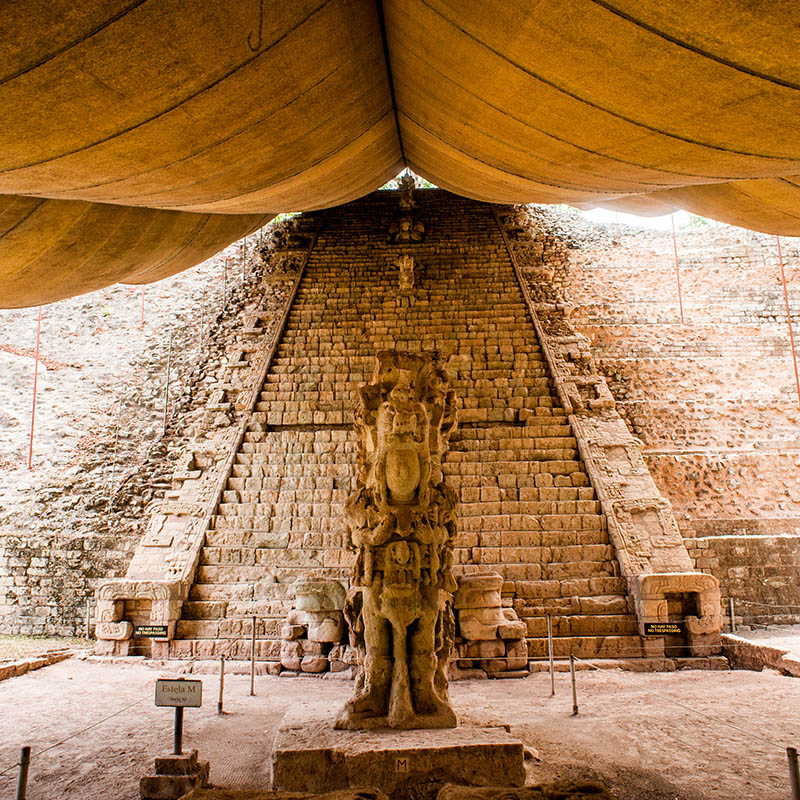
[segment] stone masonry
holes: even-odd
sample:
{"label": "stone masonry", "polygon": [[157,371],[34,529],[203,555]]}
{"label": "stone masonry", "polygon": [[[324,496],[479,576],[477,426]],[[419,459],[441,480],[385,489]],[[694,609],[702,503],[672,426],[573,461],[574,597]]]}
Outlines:
{"label": "stone masonry", "polygon": [[[544,244],[544,260],[555,257],[554,278],[575,308],[570,320],[589,340],[601,372],[607,376],[619,410],[635,436],[642,440],[645,461],[658,487],[670,501],[695,566],[720,578],[725,614],[732,596],[739,621],[778,623],[800,620],[800,420],[776,239],[747,231],[707,225],[677,232],[684,321],[680,320],[672,233],[632,231],[621,225],[618,245],[605,238],[556,254],[558,243],[547,236],[547,222],[530,220]],[[780,237],[796,344],[797,340],[800,240]]]}
{"label": "stone masonry", "polygon": [[[460,496],[455,554],[457,575],[495,571],[503,577],[502,604],[515,610],[526,626],[529,656],[542,657],[546,651],[546,613],[554,616],[555,654],[589,657],[646,656],[663,652],[663,640],[644,642],[606,521],[548,367],[492,208],[435,191],[421,192],[411,225],[426,232],[422,240],[395,241],[398,193],[381,192],[328,213],[310,255],[279,344],[242,432],[218,506],[201,541],[193,585],[180,590],[167,605],[181,612],[168,652],[175,657],[248,656],[250,616],[258,616],[257,658],[279,662],[282,628],[292,608],[295,582],[330,578],[347,583],[352,557],[345,549],[343,508],[355,473],[356,442],[351,423],[355,388],[368,378],[376,352],[383,349],[438,350],[462,404],[459,427],[443,465],[445,474]],[[409,252],[414,257],[414,285],[400,291],[397,260]],[[679,569],[692,569],[684,552]],[[645,526],[652,504],[642,507]]]}

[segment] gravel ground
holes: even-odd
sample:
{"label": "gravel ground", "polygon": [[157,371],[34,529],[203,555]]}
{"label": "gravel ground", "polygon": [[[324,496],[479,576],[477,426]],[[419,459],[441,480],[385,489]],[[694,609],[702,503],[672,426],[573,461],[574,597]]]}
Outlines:
{"label": "gravel ground", "polygon": [[[509,724],[512,732],[538,753],[540,759],[527,762],[530,784],[563,778],[593,778],[604,782],[621,800],[784,800],[790,795],[785,746],[800,743],[800,681],[771,672],[688,672],[644,674],[606,670],[577,672],[580,714],[573,718],[569,674],[556,674],[556,697],[550,697],[549,675],[541,672],[523,680],[458,682],[450,690],[462,724]],[[27,743],[33,747],[28,800],[63,798],[70,800],[136,800],[138,779],[152,769],[153,757],[167,753],[171,745],[171,712],[153,706],[153,684],[159,673],[140,664],[111,664],[72,659],[0,684],[0,774],[0,797],[12,796],[19,747]],[[198,748],[202,758],[211,760],[211,779],[216,785],[244,788],[268,787],[270,746],[283,713],[301,698],[340,704],[352,693],[351,682],[301,678],[257,677],[255,698],[248,697],[249,677],[226,675],[225,715],[216,715],[218,677],[204,674],[204,708],[186,711],[185,746]]]}

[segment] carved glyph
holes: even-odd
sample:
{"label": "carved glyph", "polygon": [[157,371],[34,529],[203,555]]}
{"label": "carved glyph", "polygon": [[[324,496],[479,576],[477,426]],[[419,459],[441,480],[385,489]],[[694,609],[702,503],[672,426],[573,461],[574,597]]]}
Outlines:
{"label": "carved glyph", "polygon": [[452,572],[456,495],[444,482],[441,460],[455,423],[455,400],[446,375],[434,357],[391,351],[380,352],[371,383],[361,386],[354,421],[359,440],[359,469],[357,487],[347,505],[348,544],[357,553],[351,588],[345,604],[345,616],[360,657],[354,697],[347,704],[336,724],[340,728],[430,728],[455,727],[456,717],[449,702],[446,671],[454,637],[452,594],[456,587]]}
{"label": "carved glyph", "polygon": [[399,281],[399,294],[408,294],[412,293],[415,287],[415,279],[419,268],[415,261],[414,257],[408,254],[403,254],[392,262],[392,266],[396,267],[398,271]]}

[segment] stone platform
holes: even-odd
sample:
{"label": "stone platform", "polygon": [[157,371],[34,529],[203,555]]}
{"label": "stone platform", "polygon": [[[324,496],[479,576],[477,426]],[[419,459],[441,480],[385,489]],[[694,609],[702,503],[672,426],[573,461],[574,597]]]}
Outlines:
{"label": "stone platform", "polygon": [[296,707],[286,715],[276,735],[272,755],[273,788],[290,791],[322,792],[351,787],[368,786],[378,787],[389,795],[400,795],[404,789],[421,783],[522,786],[525,780],[523,744],[502,727],[460,727],[452,729],[403,731],[399,730],[350,731],[334,730],[334,721],[339,709],[326,704],[309,702]]}

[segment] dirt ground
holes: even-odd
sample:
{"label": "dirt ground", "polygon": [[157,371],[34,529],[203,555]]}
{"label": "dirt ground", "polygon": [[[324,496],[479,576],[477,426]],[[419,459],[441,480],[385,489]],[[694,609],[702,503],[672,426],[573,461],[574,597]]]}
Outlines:
{"label": "dirt ground", "polygon": [[0,661],[17,659],[40,654],[51,650],[78,649],[90,648],[93,644],[87,640],[75,638],[52,637],[2,636],[0,640]]}
{"label": "dirt ground", "polygon": [[[549,676],[542,672],[521,680],[457,682],[450,689],[462,725],[510,724],[512,732],[538,753],[539,760],[527,761],[530,784],[569,776],[602,780],[622,800],[786,800],[790,795],[785,746],[800,744],[800,680],[768,672],[688,672],[644,674],[607,670],[577,672],[579,715],[573,718],[569,674],[556,673],[556,696],[551,698]],[[26,743],[32,747],[28,800],[136,800],[139,777],[151,770],[154,757],[170,752],[172,711],[153,707],[153,690],[158,672],[138,664],[108,664],[72,659],[0,684],[0,797],[12,796],[19,748]],[[351,682],[310,678],[256,677],[256,697],[249,697],[249,676],[225,675],[225,715],[216,715],[218,676],[204,674],[204,707],[186,711],[185,747],[198,747],[201,757],[211,761],[211,782],[225,787],[268,787],[271,742],[284,712],[298,699],[326,700],[337,706],[352,693]]]}

